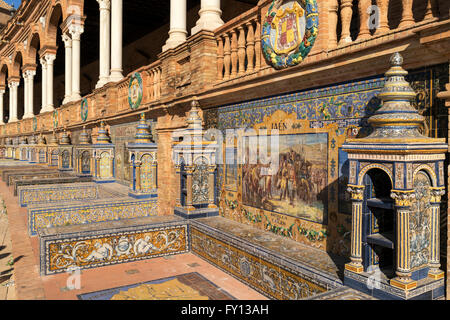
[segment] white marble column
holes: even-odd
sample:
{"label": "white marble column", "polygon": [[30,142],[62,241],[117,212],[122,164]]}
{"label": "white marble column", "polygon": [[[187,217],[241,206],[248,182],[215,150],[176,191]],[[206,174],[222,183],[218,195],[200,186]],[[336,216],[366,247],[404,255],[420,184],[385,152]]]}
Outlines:
{"label": "white marble column", "polygon": [[0,89],[0,125],[3,125],[4,123],[3,119],[4,117],[4,97],[5,89]]}
{"label": "white marble column", "polygon": [[26,70],[23,75],[25,86],[24,85],[25,91],[25,97],[24,101],[25,107],[23,119],[32,118],[34,117],[33,107],[34,89],[34,76],[36,75],[36,71],[34,70]]}
{"label": "white marble column", "polygon": [[123,0],[112,0],[111,3],[111,61],[111,68],[110,81],[114,82],[119,81],[123,78],[122,60],[123,33]]}
{"label": "white marble column", "polygon": [[99,4],[100,10],[100,43],[99,72],[99,79],[96,85],[96,88],[99,88],[106,84],[109,80],[110,72],[110,59],[111,55],[110,50],[111,24],[110,13],[110,0],[96,0]]}
{"label": "white marble column", "polygon": [[24,81],[24,113],[22,119],[26,119],[27,118],[28,106],[28,87],[29,89],[28,74],[25,72],[27,71],[23,71],[22,77]]}
{"label": "white marble column", "polygon": [[220,0],[201,0],[201,7],[199,11],[200,19],[196,22],[196,26],[191,29],[191,33],[192,35],[200,31],[200,30],[204,30],[213,31],[224,24],[224,23],[221,17],[222,12],[220,8]]}
{"label": "white marble column", "polygon": [[17,105],[18,91],[19,81],[10,81],[8,87],[9,85],[10,95],[10,110],[9,123],[18,121],[17,114]]}
{"label": "white marble column", "polygon": [[40,113],[46,112],[45,111],[47,104],[47,65],[46,60],[42,57],[41,56],[40,61],[42,69],[42,83],[41,81],[42,97],[41,99],[42,101]]}
{"label": "white marble column", "polygon": [[47,103],[45,111],[47,112],[49,111],[54,111],[53,94],[54,90],[53,86],[54,72],[54,60],[56,59],[56,55],[54,54],[46,54],[45,57],[47,64]]}
{"label": "white marble column", "polygon": [[70,102],[72,97],[72,40],[69,34],[63,34],[62,37],[65,47],[65,94],[63,102],[63,104]]}
{"label": "white marble column", "polygon": [[173,48],[186,41],[187,32],[186,29],[186,21],[187,9],[186,0],[170,0],[170,29],[168,33],[169,37],[162,49],[164,51]]}
{"label": "white marble column", "polygon": [[81,100],[80,89],[80,41],[81,35],[84,31],[84,27],[82,25],[78,25],[74,24],[69,27],[69,31],[72,37],[72,101]]}

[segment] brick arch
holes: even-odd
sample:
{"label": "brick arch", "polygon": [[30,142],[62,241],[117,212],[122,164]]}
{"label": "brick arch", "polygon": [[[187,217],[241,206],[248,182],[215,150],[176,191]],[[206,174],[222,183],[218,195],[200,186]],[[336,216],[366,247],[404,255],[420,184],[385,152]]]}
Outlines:
{"label": "brick arch", "polygon": [[6,87],[7,85],[6,81],[10,74],[10,67],[8,63],[2,62],[0,65],[0,86]]}
{"label": "brick arch", "polygon": [[10,76],[15,77],[20,77],[21,75],[21,69],[24,64],[24,56],[22,52],[23,48],[22,50],[17,50],[13,55],[11,67],[11,72]]}
{"label": "brick arch", "polygon": [[45,25],[45,45],[48,46],[55,47],[57,43],[57,29],[60,27],[59,22],[61,18],[64,22],[63,14],[63,10],[60,1],[56,1],[54,5],[50,7],[47,17]]}
{"label": "brick arch", "polygon": [[36,57],[37,52],[38,54],[38,48],[42,48],[41,32],[38,31],[38,30],[34,30],[36,31],[31,32],[29,37],[28,38],[28,43],[27,50],[25,53],[26,59],[29,63],[33,64],[37,64]]}

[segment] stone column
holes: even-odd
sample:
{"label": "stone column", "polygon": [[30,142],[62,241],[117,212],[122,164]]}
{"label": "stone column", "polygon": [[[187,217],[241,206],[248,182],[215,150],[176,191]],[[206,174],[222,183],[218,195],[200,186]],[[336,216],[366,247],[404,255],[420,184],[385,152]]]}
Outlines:
{"label": "stone column", "polygon": [[81,35],[84,31],[84,27],[81,25],[72,24],[69,28],[69,31],[72,37],[72,97],[71,101],[81,100],[80,89],[80,39]]}
{"label": "stone column", "polygon": [[413,0],[401,0],[402,4],[403,11],[402,14],[402,18],[400,22],[399,27],[400,28],[408,27],[413,25],[415,21],[414,21],[412,8],[413,2]]}
{"label": "stone column", "polygon": [[380,11],[379,14],[380,14],[379,19],[379,25],[376,31],[375,30],[375,35],[378,35],[386,32],[389,31],[388,18],[388,16],[389,0],[377,0],[376,3]]}
{"label": "stone column", "polygon": [[169,38],[166,42],[162,49],[164,51],[174,48],[180,44],[185,42],[187,34],[186,27],[186,19],[187,9],[186,0],[170,0],[170,23]]}
{"label": "stone column", "polygon": [[100,10],[100,41],[99,74],[99,79],[96,85],[96,88],[99,88],[106,84],[109,80],[110,72],[110,37],[115,35],[111,34],[110,4],[110,0],[96,0],[99,4]]}
{"label": "stone column", "polygon": [[47,104],[47,65],[46,60],[42,57],[41,56],[40,61],[42,69],[42,81],[41,85],[42,89],[42,101],[40,113],[46,112],[45,111]]}
{"label": "stone column", "polygon": [[9,85],[10,93],[10,103],[9,101],[10,107],[10,111],[9,122],[16,122],[18,121],[17,114],[17,105],[18,91],[19,81],[10,81],[8,87]]}
{"label": "stone column", "polygon": [[221,18],[222,11],[220,9],[220,0],[201,0],[201,6],[199,12],[200,19],[196,23],[195,27],[190,30],[192,35],[200,31],[200,30],[204,30],[213,31],[224,24],[223,20]]}
{"label": "stone column", "polygon": [[350,193],[352,202],[352,218],[351,241],[351,262],[345,265],[345,269],[356,273],[360,273],[363,271],[362,258],[362,205],[364,197],[364,190],[365,186],[353,185],[349,185],[347,191]]}
{"label": "stone column", "polygon": [[333,49],[337,47],[337,35],[338,13],[338,6],[339,8],[338,0],[330,0],[328,6],[329,13],[328,16],[329,32],[329,36],[328,41],[329,49]]}
{"label": "stone column", "polygon": [[6,89],[2,88],[0,90],[0,125],[3,125],[4,123],[3,118],[4,120],[4,96],[5,90]]}
{"label": "stone column", "polygon": [[431,221],[430,235],[431,234],[430,248],[429,267],[429,271],[428,276],[431,278],[436,280],[444,277],[444,272],[440,268],[440,210],[441,198],[445,193],[445,188],[431,188],[430,191],[431,197],[430,201]]}
{"label": "stone column", "polygon": [[26,70],[23,76],[25,80],[25,112],[23,118],[23,119],[32,118],[34,117],[33,109],[34,85],[34,76],[36,75],[36,71],[34,70]]}
{"label": "stone column", "polygon": [[45,111],[49,112],[54,110],[53,95],[54,87],[53,89],[54,69],[54,60],[56,59],[56,55],[54,54],[46,54],[45,57],[47,64],[47,105]]}
{"label": "stone column", "polygon": [[417,282],[412,280],[410,249],[409,232],[409,218],[412,202],[414,200],[415,196],[414,190],[392,190],[391,195],[395,202],[396,216],[396,230],[394,230],[396,237],[396,243],[395,247],[396,257],[396,277],[390,280],[390,284],[395,287],[405,290],[409,290],[414,288],[417,286]]}
{"label": "stone column", "polygon": [[122,58],[123,26],[123,0],[112,0],[111,9],[111,17],[112,21],[111,28],[111,64],[110,81],[116,82],[123,79],[122,61],[123,57]]}
{"label": "stone column", "polygon": [[62,39],[64,43],[65,47],[65,94],[63,102],[63,104],[65,104],[71,101],[72,95],[72,40],[69,34],[68,35],[67,33],[62,35]]}
{"label": "stone column", "polygon": [[357,40],[366,40],[371,37],[371,35],[369,29],[369,16],[368,9],[371,5],[371,0],[359,0],[358,5],[359,14],[360,18],[360,29],[359,34]]}
{"label": "stone column", "polygon": [[341,0],[341,14],[342,28],[341,37],[338,45],[342,45],[347,44],[352,42],[350,31],[350,27],[353,10],[352,9],[353,1],[351,0]]}

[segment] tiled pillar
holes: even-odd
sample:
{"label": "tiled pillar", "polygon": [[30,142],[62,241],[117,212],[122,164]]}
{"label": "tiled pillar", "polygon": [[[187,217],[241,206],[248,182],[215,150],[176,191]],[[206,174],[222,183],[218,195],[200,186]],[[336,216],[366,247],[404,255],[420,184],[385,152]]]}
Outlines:
{"label": "tiled pillar", "polygon": [[214,202],[215,202],[215,196],[214,198],[215,192],[215,186],[214,181],[215,175],[216,165],[211,165],[209,166],[208,167],[208,180],[209,202],[208,207],[211,208],[217,208],[217,207]]}
{"label": "tiled pillar", "polygon": [[362,258],[362,205],[364,197],[364,186],[353,185],[349,185],[348,189],[347,189],[351,196],[352,204],[352,218],[351,241],[351,262],[345,265],[345,269],[356,273],[360,273],[363,271]]}
{"label": "tiled pillar", "polygon": [[441,198],[445,193],[445,188],[431,188],[430,190],[431,198],[430,202],[431,220],[430,229],[431,239],[430,244],[429,271],[428,276],[433,279],[440,279],[444,277],[444,272],[440,268],[440,212]]}
{"label": "tiled pillar", "polygon": [[409,223],[412,202],[415,198],[414,190],[391,190],[391,197],[395,200],[396,222],[396,230],[394,230],[396,239],[395,249],[396,253],[396,277],[390,280],[390,284],[395,287],[405,290],[409,290],[414,288],[417,286],[417,282],[411,279],[412,273],[411,268]]}
{"label": "tiled pillar", "polygon": [[187,191],[186,200],[185,206],[188,211],[194,209],[193,204],[192,185],[193,187],[193,176],[194,166],[191,166],[185,165],[186,179],[186,187]]}

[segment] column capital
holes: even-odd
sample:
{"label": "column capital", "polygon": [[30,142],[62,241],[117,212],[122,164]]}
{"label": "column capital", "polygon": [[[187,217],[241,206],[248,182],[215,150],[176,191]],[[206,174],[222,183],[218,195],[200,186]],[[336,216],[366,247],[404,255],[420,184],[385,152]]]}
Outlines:
{"label": "column capital", "polygon": [[441,196],[445,194],[445,190],[442,186],[441,188],[436,187],[432,187],[428,190],[430,190],[430,197],[431,195],[430,203],[440,203],[441,201]]}
{"label": "column capital", "polygon": [[36,69],[28,69],[23,71],[23,77],[26,78],[34,77],[36,74]]}
{"label": "column capital", "polygon": [[63,43],[64,41],[65,48],[71,48],[72,46],[72,39],[70,35],[71,34],[65,33],[61,35],[62,39]]}
{"label": "column capital", "polygon": [[363,201],[364,196],[364,192],[365,186],[361,185],[353,185],[349,184],[347,190],[350,193],[352,201]]}
{"label": "column capital", "polygon": [[412,205],[412,201],[415,199],[415,195],[414,190],[391,190],[391,196],[394,200],[395,202],[395,206],[400,207],[409,207]]}
{"label": "column capital", "polygon": [[111,1],[109,0],[97,0],[97,1],[99,5],[100,10],[110,10],[111,6]]}
{"label": "column capital", "polygon": [[53,64],[53,63],[56,58],[56,54],[48,53],[44,55],[44,59],[46,60],[47,64],[48,65]]}
{"label": "column capital", "polygon": [[40,61],[41,66],[44,68],[46,68],[47,64],[46,59],[44,57],[40,57],[39,61]]}
{"label": "column capital", "polygon": [[15,79],[11,80],[8,81],[8,86],[10,89],[15,88],[17,88],[18,87],[20,83],[19,80]]}
{"label": "column capital", "polygon": [[81,34],[84,32],[84,26],[79,24],[71,24],[69,27],[69,32],[71,35],[73,40],[79,41],[80,39]]}

